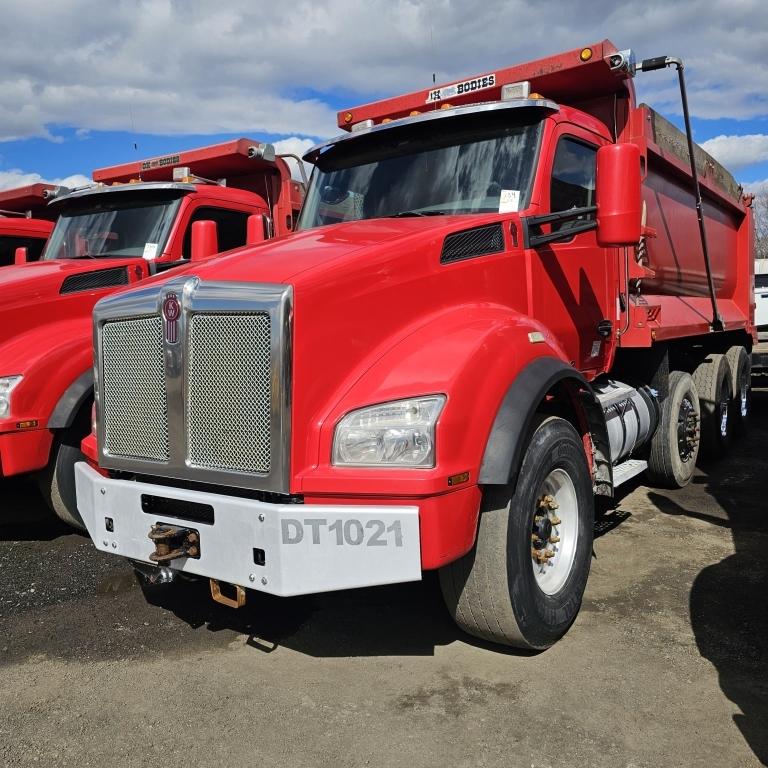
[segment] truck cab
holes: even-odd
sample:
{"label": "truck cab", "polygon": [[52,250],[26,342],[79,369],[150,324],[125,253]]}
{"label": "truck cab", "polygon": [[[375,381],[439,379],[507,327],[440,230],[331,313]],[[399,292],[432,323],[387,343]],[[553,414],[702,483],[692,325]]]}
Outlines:
{"label": "truck cab", "polygon": [[53,227],[55,216],[47,206],[49,196],[57,188],[53,185],[38,183],[0,192],[0,267],[39,259]]}
{"label": "truck cab", "polygon": [[157,275],[180,269],[224,251],[291,233],[303,195],[303,186],[292,179],[286,161],[275,156],[271,145],[245,139],[94,171],[94,184],[78,190],[57,189],[47,210],[58,218],[41,257],[0,269],[0,437],[0,477],[34,472],[52,509],[66,522],[78,524],[74,494],[73,464],[80,457],[79,443],[89,429],[93,387],[91,313],[96,302],[110,293]]}
{"label": "truck cab", "polygon": [[[310,150],[304,158],[316,165],[295,235],[229,256],[98,303],[94,312],[96,421],[76,470],[78,508],[97,549],[129,558],[165,581],[180,572],[209,579],[213,598],[238,607],[252,589],[285,596],[415,580],[426,570],[438,570],[446,606],[459,625],[477,637],[530,649],[545,649],[563,635],[576,617],[590,567],[595,501],[642,472],[659,485],[681,487],[691,480],[700,449],[723,451],[748,412],[748,351],[753,341],[751,211],[731,176],[707,156],[698,158],[713,260],[704,264],[682,134],[634,97],[632,56],[606,42],[339,112],[341,135]],[[716,302],[718,325],[707,314]]]}

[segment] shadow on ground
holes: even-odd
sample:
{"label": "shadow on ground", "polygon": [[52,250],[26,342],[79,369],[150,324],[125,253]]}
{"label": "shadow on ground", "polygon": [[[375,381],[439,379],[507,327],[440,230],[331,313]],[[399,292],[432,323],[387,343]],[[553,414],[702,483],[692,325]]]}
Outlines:
{"label": "shadow on ground", "polygon": [[72,534],[72,529],[56,518],[46,505],[35,483],[26,477],[4,479],[0,480],[0,541],[51,541],[63,535]]}
{"label": "shadow on ground", "polygon": [[766,438],[768,434],[768,390],[754,392],[752,425],[737,453],[717,465],[717,471],[696,478],[696,482],[706,484],[706,490],[715,500],[726,516],[718,517],[696,509],[687,509],[662,493],[650,493],[649,497],[663,513],[689,517],[709,524],[731,528],[735,553],[700,571],[693,584],[690,595],[690,618],[700,654],[717,668],[721,690],[742,712],[734,716],[734,722],[759,761],[768,766],[768,517],[765,510],[768,487],[765,474]]}

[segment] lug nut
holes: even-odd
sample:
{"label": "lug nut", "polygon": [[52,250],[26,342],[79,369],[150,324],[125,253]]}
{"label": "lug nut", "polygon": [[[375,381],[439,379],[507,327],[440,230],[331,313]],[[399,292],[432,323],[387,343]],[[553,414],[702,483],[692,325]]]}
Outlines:
{"label": "lug nut", "polygon": [[549,543],[556,543],[560,542],[560,537],[556,535],[552,535],[549,539]]}
{"label": "lug nut", "polygon": [[558,516],[554,515],[552,515],[550,519],[551,524],[554,526],[560,525],[561,524],[561,520]]}

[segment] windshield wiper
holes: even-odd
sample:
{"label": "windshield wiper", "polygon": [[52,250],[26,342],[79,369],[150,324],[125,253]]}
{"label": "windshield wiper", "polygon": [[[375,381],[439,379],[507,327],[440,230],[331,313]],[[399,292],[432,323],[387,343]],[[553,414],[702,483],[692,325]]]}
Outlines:
{"label": "windshield wiper", "polygon": [[414,217],[446,215],[445,211],[435,210],[428,210],[424,211],[404,211],[389,215],[387,218]]}
{"label": "windshield wiper", "polygon": [[94,254],[88,254],[90,253],[86,254],[82,254],[68,257],[68,259],[72,260],[79,259],[94,259],[99,258],[99,256]]}

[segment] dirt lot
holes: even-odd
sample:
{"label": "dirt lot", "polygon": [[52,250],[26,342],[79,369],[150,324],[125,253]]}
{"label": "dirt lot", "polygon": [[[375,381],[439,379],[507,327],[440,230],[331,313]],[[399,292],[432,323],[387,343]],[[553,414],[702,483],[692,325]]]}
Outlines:
{"label": "dirt lot", "polygon": [[728,460],[698,475],[690,488],[673,494],[638,486],[625,493],[617,509],[598,521],[592,573],[582,613],[565,640],[543,655],[520,655],[477,643],[457,631],[444,613],[435,578],[414,584],[287,600],[254,597],[240,613],[216,606],[195,584],[143,592],[122,560],[97,553],[87,540],[49,521],[30,486],[17,482],[0,487],[0,765],[65,766],[223,765],[332,766],[526,766],[753,766],[768,762],[768,527],[764,503],[768,495],[768,392],[757,392],[754,427]]}

